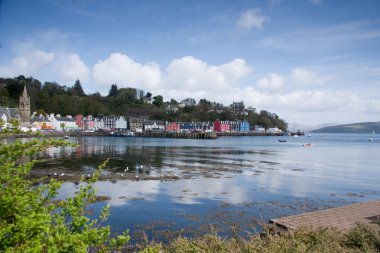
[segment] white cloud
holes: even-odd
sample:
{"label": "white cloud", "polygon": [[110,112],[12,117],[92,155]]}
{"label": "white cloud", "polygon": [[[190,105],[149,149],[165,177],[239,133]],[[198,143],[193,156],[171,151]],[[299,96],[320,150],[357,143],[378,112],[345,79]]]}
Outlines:
{"label": "white cloud", "polygon": [[126,55],[119,53],[112,53],[107,59],[103,61],[99,61],[93,66],[92,71],[93,76],[94,80],[98,87],[104,91],[109,88],[112,83],[117,83],[121,87],[127,86],[132,87],[140,88],[150,90],[158,87],[158,85],[161,79],[161,72],[159,67],[156,63],[152,62],[143,64],[136,62]]}
{"label": "white cloud", "polygon": [[25,75],[34,75],[40,71],[50,63],[54,60],[55,54],[51,52],[47,52],[39,50],[35,50],[26,54],[22,56],[13,58],[9,64],[4,66],[0,66],[0,76],[9,77],[13,77],[20,74]]}
{"label": "white cloud", "polygon": [[258,88],[259,88],[263,90],[278,90],[282,88],[285,83],[285,79],[281,76],[275,73],[269,73],[267,77],[260,79],[257,84]]}
{"label": "white cloud", "polygon": [[212,66],[202,61],[191,56],[173,60],[166,69],[166,76],[162,83],[162,88],[172,89],[195,92],[204,91],[223,92],[234,84],[241,78],[249,74],[252,70],[243,59],[235,59],[225,64],[218,66]]}
{"label": "white cloud", "polygon": [[247,31],[249,31],[257,29],[262,29],[264,24],[265,23],[267,19],[265,16],[261,15],[261,13],[259,9],[252,9],[244,12],[239,18],[236,23],[236,27],[240,30]]}
{"label": "white cloud", "polygon": [[296,83],[296,84],[307,85],[321,85],[325,83],[327,81],[332,80],[332,76],[322,76],[317,73],[306,68],[294,68],[292,72],[290,77],[292,81]]}
{"label": "white cloud", "polygon": [[74,81],[78,79],[82,81],[82,82],[86,82],[87,81],[89,76],[90,70],[77,54],[70,54],[59,62],[57,67],[57,71],[60,78],[64,81],[73,83]]}

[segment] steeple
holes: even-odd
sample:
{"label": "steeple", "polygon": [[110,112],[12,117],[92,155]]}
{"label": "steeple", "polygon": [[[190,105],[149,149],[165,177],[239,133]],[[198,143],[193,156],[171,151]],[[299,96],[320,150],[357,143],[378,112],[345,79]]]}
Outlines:
{"label": "steeple", "polygon": [[20,118],[20,122],[30,122],[30,117],[31,119],[30,113],[31,115],[30,104],[30,96],[29,98],[27,91],[26,86],[25,84],[24,89],[22,95],[20,96],[19,105]]}

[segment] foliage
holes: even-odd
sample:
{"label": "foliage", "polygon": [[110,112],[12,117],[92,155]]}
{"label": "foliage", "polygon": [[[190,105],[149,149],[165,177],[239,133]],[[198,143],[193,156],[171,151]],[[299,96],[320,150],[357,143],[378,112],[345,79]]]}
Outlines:
{"label": "foliage", "polygon": [[164,245],[153,243],[147,247],[148,252],[204,252],[216,253],[225,252],[277,253],[290,252],[298,253],[309,252],[322,252],[331,253],[329,252],[346,253],[363,252],[374,253],[380,251],[380,226],[375,227],[371,227],[367,225],[359,224],[357,226],[345,233],[332,228],[316,230],[311,228],[302,228],[294,231],[284,232],[277,231],[276,233],[267,229],[261,235],[256,233],[249,235],[248,238],[242,238],[237,236],[232,238],[223,238],[215,234],[208,234],[200,237],[194,238],[179,237]]}
{"label": "foliage", "polygon": [[155,106],[160,107],[162,107],[164,103],[163,101],[163,97],[161,95],[157,95],[159,96],[156,96],[153,98],[153,102],[152,102]]}
{"label": "foliage", "polygon": [[105,206],[99,218],[92,220],[85,216],[87,206],[95,201],[95,190],[93,186],[105,164],[101,165],[88,182],[82,183],[78,192],[74,196],[67,199],[56,200],[61,183],[53,178],[46,184],[42,184],[40,180],[30,180],[26,178],[34,164],[39,161],[32,159],[37,153],[47,148],[73,144],[57,139],[49,139],[39,140],[35,139],[27,142],[16,141],[11,144],[0,144],[0,252],[76,252],[103,251],[118,249],[129,241],[129,237],[126,232],[114,238],[110,238],[110,226],[101,226],[108,218],[110,206]]}
{"label": "foliage", "polygon": [[[263,110],[259,113],[249,109],[245,114],[236,114],[229,108],[220,103],[212,102],[205,99],[200,99],[198,103],[192,98],[187,98],[181,101],[181,103],[187,105],[175,112],[171,111],[165,112],[163,97],[159,95],[154,96],[148,91],[145,96],[143,91],[132,88],[118,88],[117,84],[112,84],[107,96],[102,96],[98,93],[86,95],[83,91],[80,81],[76,81],[73,87],[62,86],[54,82],[46,82],[42,85],[39,81],[30,77],[19,76],[15,78],[0,79],[0,83],[6,84],[5,87],[0,88],[0,103],[6,104],[10,107],[17,107],[19,98],[25,84],[31,99],[31,110],[35,111],[39,110],[48,113],[58,113],[62,115],[97,115],[101,114],[105,115],[142,116],[148,116],[153,119],[163,119],[169,121],[204,121],[212,122],[217,119],[224,120],[245,120],[249,122],[251,126],[260,125],[267,129],[273,127],[277,127],[283,130],[287,130],[287,124],[275,114]],[[178,102],[172,98],[167,104],[178,106]],[[138,108],[142,112],[135,114],[128,114]],[[153,99],[153,105],[148,104]]]}

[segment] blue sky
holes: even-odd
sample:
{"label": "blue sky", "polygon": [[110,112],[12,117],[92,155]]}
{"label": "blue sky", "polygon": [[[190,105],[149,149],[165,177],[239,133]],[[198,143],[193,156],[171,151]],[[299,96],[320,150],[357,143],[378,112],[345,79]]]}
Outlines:
{"label": "blue sky", "polygon": [[42,81],[55,81],[62,85],[72,86],[76,79],[80,80],[86,93],[100,91],[104,96],[114,82],[120,87],[135,87],[155,95],[162,94],[167,101],[173,98],[179,101],[188,97],[199,99],[204,98],[227,105],[235,101],[243,100],[246,105],[276,113],[290,123],[313,125],[328,123],[347,123],[365,121],[380,121],[380,0],[307,0],[193,1],[165,0],[161,1],[71,0],[0,0],[0,77],[31,76]]}

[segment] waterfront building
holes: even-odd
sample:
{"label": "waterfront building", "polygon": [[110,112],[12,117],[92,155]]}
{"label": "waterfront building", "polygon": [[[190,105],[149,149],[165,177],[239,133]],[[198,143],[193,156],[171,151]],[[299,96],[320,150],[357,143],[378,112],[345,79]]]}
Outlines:
{"label": "waterfront building", "polygon": [[140,116],[142,117],[130,117],[129,120],[129,130],[137,132],[139,132],[143,130],[144,121],[148,120],[148,117],[144,116]]}
{"label": "waterfront building", "polygon": [[112,115],[110,116],[103,116],[102,121],[103,119],[104,125],[104,129],[109,130],[116,130],[116,116]]}
{"label": "waterfront building", "polygon": [[78,128],[78,127],[75,120],[71,115],[68,115],[62,118],[60,114],[57,114],[55,117],[53,113],[49,116],[49,120],[52,121],[53,127],[54,130],[61,131],[66,131],[77,130]]}
{"label": "waterfront building", "polygon": [[179,132],[180,130],[180,126],[178,122],[167,122],[166,124],[165,131],[170,132]]}
{"label": "waterfront building", "polygon": [[259,133],[265,133],[265,128],[261,125],[255,125],[254,128],[254,132]]}
{"label": "waterfront building", "polygon": [[116,119],[115,124],[116,130],[120,131],[127,130],[127,122],[124,116],[117,116]]}
{"label": "waterfront building", "polygon": [[49,119],[50,118],[41,114],[39,115],[32,115],[31,122],[31,123],[35,128],[41,130],[52,130],[54,129],[53,124],[53,122]]}
{"label": "waterfront building", "polygon": [[236,132],[236,133],[240,132],[240,122],[238,121],[230,121],[228,122],[230,126],[230,132]]}
{"label": "waterfront building", "polygon": [[84,130],[84,124],[83,115],[76,115],[75,118],[76,124],[78,128],[79,129]]}
{"label": "waterfront building", "polygon": [[97,130],[104,130],[105,127],[104,126],[103,115],[99,115],[96,117],[94,117],[94,129]]}
{"label": "waterfront building", "polygon": [[250,125],[248,121],[242,120],[244,121],[239,121],[239,131],[242,133],[246,133],[250,132]]}
{"label": "waterfront building", "polygon": [[163,121],[161,120],[146,120],[148,121],[144,121],[144,131],[163,131],[165,130],[165,126]]}
{"label": "waterfront building", "polygon": [[88,116],[83,118],[83,123],[85,132],[86,131],[94,131],[96,130],[95,123],[95,119],[92,115],[88,115]]}

